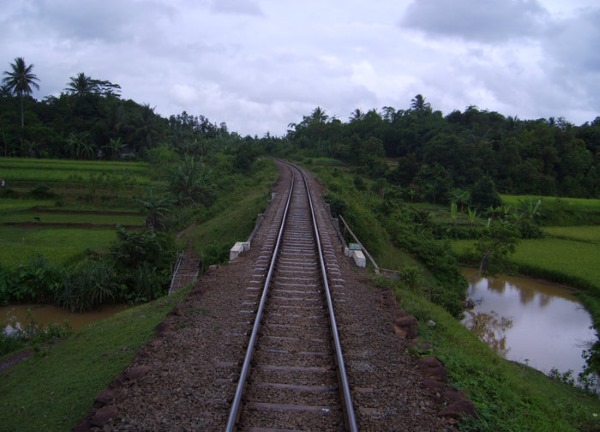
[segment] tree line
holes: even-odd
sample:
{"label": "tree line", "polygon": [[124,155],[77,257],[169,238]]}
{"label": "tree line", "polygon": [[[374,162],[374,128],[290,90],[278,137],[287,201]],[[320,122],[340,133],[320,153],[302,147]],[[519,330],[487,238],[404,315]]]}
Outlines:
{"label": "tree line", "polygon": [[[39,88],[39,78],[33,72],[33,64],[27,64],[23,58],[16,58],[8,70],[4,72],[0,92],[0,156],[44,157],[86,159],[105,159],[142,158],[148,149],[167,144],[182,151],[204,152],[207,148],[202,139],[230,138],[226,124],[213,124],[205,116],[193,116],[185,112],[165,118],[158,115],[150,105],[122,99],[120,85],[101,79],[91,77],[82,72],[70,77],[59,96],[48,96],[39,101],[32,97],[33,88]],[[232,138],[240,138],[234,134]]]}
{"label": "tree line", "polygon": [[17,58],[4,73],[0,95],[0,155],[15,156],[102,159],[143,158],[150,149],[165,145],[179,153],[200,157],[216,147],[229,149],[239,167],[249,166],[249,162],[259,154],[287,155],[295,153],[336,158],[358,167],[360,172],[374,179],[384,180],[403,189],[406,200],[424,200],[439,204],[459,200],[479,182],[484,181],[478,187],[491,187],[503,193],[518,194],[537,194],[579,197],[600,197],[600,117],[576,127],[562,118],[524,120],[471,106],[462,111],[456,110],[444,116],[441,111],[434,110],[422,95],[416,95],[406,110],[388,106],[364,112],[356,108],[345,122],[329,115],[319,107],[296,123],[289,124],[285,136],[243,137],[234,132],[229,132],[225,123],[215,124],[202,115],[194,116],[185,112],[165,118],[158,115],[150,105],[121,99],[119,85],[81,73],[69,78],[62,93],[37,101],[31,95],[40,80],[23,58]]}
{"label": "tree line", "polygon": [[512,194],[536,194],[581,197],[600,197],[600,117],[577,127],[561,118],[523,120],[470,106],[463,111],[456,110],[445,116],[439,111],[434,110],[422,95],[416,95],[408,109],[385,107],[380,111],[373,109],[366,112],[355,110],[346,122],[330,117],[319,107],[296,124],[290,124],[287,138],[299,148],[307,152],[336,158],[358,166],[363,173],[375,179],[382,178],[405,189],[410,199],[423,199],[433,202],[450,202],[452,191],[467,190],[483,177],[491,180],[500,192]]}

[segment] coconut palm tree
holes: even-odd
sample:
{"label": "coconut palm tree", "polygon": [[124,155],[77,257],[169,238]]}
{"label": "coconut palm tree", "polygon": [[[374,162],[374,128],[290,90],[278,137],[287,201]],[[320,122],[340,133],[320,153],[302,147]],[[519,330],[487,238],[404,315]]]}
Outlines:
{"label": "coconut palm tree", "polygon": [[91,77],[87,76],[82,72],[79,72],[75,77],[71,77],[69,82],[64,90],[68,93],[77,96],[82,96],[93,93],[97,92],[98,85]]}
{"label": "coconut palm tree", "polygon": [[352,113],[349,119],[352,123],[352,121],[357,121],[364,120],[365,116],[365,113],[361,111],[361,110],[357,108]]}
{"label": "coconut palm tree", "polygon": [[411,101],[411,109],[421,112],[422,111],[431,111],[431,105],[427,102],[425,102],[425,98],[420,94],[417,94]]}
{"label": "coconut palm tree", "polygon": [[11,65],[11,71],[4,71],[5,76],[2,81],[12,93],[20,98],[21,129],[24,129],[24,99],[25,95],[30,95],[33,91],[32,87],[39,90],[39,86],[36,81],[39,81],[38,77],[32,73],[33,64],[27,66],[24,59],[21,57],[17,57]]}

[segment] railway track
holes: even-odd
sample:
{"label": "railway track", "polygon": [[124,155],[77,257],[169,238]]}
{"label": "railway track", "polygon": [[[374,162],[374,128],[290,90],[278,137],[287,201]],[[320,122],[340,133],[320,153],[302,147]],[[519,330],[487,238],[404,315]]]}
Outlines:
{"label": "railway track", "polygon": [[286,205],[279,209],[281,225],[273,227],[262,249],[247,290],[246,301],[253,325],[228,419],[226,430],[275,431],[317,430],[322,431],[357,430],[352,401],[346,376],[329,285],[338,286],[342,283],[331,245],[327,239],[322,240],[317,221],[321,218],[315,211],[306,179],[300,170],[290,165],[290,169],[294,174]]}

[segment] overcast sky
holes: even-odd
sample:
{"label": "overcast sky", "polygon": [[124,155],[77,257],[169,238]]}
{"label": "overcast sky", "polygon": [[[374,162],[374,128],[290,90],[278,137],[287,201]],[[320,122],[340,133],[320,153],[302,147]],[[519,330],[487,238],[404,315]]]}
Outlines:
{"label": "overcast sky", "polygon": [[578,125],[600,116],[600,2],[594,0],[201,0],[11,0],[0,6],[0,70],[7,70],[16,57],[24,57],[27,64],[33,63],[41,89],[33,95],[38,99],[60,93],[78,72],[122,86],[122,97],[151,105],[163,117],[183,112],[205,116],[215,123],[226,122],[230,130],[245,135],[284,134],[289,123],[298,122],[319,105],[328,114],[346,121],[354,109],[408,108],[414,95],[422,94],[434,109],[446,113],[472,105],[523,119],[561,117]]}

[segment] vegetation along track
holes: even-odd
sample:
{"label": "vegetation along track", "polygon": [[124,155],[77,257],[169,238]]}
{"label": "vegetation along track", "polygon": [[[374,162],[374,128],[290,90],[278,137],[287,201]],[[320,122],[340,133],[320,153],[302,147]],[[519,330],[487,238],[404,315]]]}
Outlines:
{"label": "vegetation along track", "polygon": [[282,430],[305,429],[327,431],[357,429],[333,307],[330,286],[339,288],[343,282],[330,240],[321,237],[307,182],[299,168],[289,165],[294,174],[286,206],[281,209],[279,219],[281,223],[273,226],[263,247],[247,290],[249,314],[255,314],[247,352],[242,367],[226,430]]}

